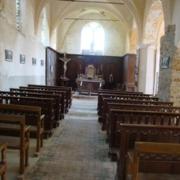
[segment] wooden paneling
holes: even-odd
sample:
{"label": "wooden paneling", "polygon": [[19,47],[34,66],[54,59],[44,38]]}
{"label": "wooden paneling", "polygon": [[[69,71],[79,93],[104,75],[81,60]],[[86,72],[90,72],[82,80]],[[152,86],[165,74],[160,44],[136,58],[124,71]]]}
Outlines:
{"label": "wooden paneling", "polygon": [[[79,74],[85,74],[85,70],[88,64],[93,64],[96,69],[96,74],[98,75],[102,75],[102,77],[105,81],[104,89],[105,88],[113,88],[118,87],[122,88],[124,86],[122,85],[130,84],[128,83],[133,84],[135,79],[134,76],[136,57],[135,55],[127,55],[123,57],[109,56],[102,56],[87,55],[69,54],[65,55],[72,60],[67,63],[67,66],[66,77],[69,78],[69,86],[73,87],[75,90],[77,86],[76,83],[76,78],[77,78]],[[51,48],[47,48],[46,53],[46,81],[47,85],[59,85],[60,83],[60,77],[63,76],[64,71],[63,70],[63,62],[58,59],[64,55],[62,54],[57,52]],[[110,74],[112,74],[113,78],[113,82],[110,82],[109,79]]]}

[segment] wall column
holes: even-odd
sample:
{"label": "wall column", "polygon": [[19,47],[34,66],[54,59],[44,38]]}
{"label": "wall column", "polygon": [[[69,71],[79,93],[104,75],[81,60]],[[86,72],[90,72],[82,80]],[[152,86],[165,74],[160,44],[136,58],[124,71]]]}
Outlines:
{"label": "wall column", "polygon": [[171,96],[171,90],[172,78],[173,60],[175,52],[176,47],[175,46],[175,25],[169,25],[166,29],[165,35],[163,36],[162,36],[161,40],[160,59],[160,72],[159,81],[158,96],[161,100],[168,101],[170,100]]}
{"label": "wall column", "polygon": [[139,51],[139,70],[138,87],[138,91],[140,91],[147,94],[152,94],[154,93],[154,89],[155,69],[155,61],[156,51],[154,45],[150,44],[144,44],[140,46]]}

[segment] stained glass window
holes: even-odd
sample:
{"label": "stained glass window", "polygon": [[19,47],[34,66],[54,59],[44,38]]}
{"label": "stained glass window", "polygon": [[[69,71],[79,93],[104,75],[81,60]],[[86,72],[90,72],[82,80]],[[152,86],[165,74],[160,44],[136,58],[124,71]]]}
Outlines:
{"label": "stained glass window", "polygon": [[16,0],[16,28],[19,30],[21,30],[22,26],[21,17],[21,0]]}

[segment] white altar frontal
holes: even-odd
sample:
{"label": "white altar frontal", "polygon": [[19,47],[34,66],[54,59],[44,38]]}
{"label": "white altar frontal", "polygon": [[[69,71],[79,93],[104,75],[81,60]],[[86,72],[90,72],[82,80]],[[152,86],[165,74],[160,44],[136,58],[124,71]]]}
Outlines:
{"label": "white altar frontal", "polygon": [[98,90],[101,89],[101,88],[104,84],[104,80],[99,76],[101,75],[96,75],[96,68],[91,64],[90,64],[86,67],[86,71],[84,75],[83,74],[79,75],[79,76],[76,80],[77,85],[79,93],[88,93],[89,95],[93,94],[97,94]]}
{"label": "white altar frontal", "polygon": [[99,79],[97,78],[91,79],[80,77],[76,79],[77,86],[78,88],[78,92],[81,93],[86,93],[90,95],[93,94],[97,94],[98,90],[101,89],[102,85],[103,87],[104,81],[103,79]]}

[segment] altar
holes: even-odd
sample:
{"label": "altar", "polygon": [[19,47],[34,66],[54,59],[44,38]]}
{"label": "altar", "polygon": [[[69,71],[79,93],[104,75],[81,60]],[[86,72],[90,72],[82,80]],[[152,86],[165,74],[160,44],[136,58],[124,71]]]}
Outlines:
{"label": "altar", "polygon": [[81,93],[86,93],[90,95],[93,94],[97,93],[100,88],[101,90],[102,85],[103,87],[104,81],[103,79],[91,79],[79,77],[79,78],[76,79],[77,86],[78,88],[78,92]]}

